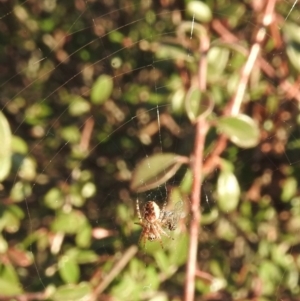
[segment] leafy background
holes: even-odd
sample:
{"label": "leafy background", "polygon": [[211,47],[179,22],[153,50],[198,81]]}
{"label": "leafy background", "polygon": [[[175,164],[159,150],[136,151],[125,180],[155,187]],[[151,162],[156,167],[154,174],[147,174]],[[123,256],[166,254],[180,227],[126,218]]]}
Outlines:
{"label": "leafy background", "polygon": [[[249,81],[239,116],[224,116],[224,108],[235,91],[255,34],[261,25],[263,4],[257,1],[81,1],[13,1],[1,0],[0,5],[0,73],[1,83],[0,142],[0,300],[182,300],[188,248],[189,200],[193,178],[189,165],[194,145],[195,130],[193,123],[199,114],[207,113],[210,125],[204,156],[209,156],[222,132],[230,141],[219,159],[218,168],[203,177],[201,201],[201,227],[198,252],[195,295],[197,300],[299,300],[300,239],[299,159],[299,73],[300,69],[299,4],[294,1],[277,1],[275,8],[276,13]],[[138,195],[140,201],[155,200],[160,206],[166,198],[170,208],[180,200],[185,201],[177,230],[172,235],[176,240],[163,239],[164,250],[158,242],[147,243],[145,248],[137,245],[141,228],[136,225],[135,199]],[[200,106],[198,100],[202,97],[195,86],[199,69],[199,23],[207,30],[211,46],[208,55],[207,88],[213,100],[213,110],[206,101]]]}

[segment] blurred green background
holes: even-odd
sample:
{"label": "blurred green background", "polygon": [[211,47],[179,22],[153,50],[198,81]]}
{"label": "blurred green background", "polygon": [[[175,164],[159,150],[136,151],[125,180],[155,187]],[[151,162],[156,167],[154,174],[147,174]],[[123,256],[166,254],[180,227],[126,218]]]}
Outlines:
{"label": "blurred green background", "polygon": [[[199,48],[199,28],[205,28],[211,45],[208,55],[207,88],[214,101],[214,108],[208,119],[211,124],[204,156],[209,156],[222,130],[229,140],[218,169],[203,177],[201,201],[202,224],[200,229],[195,300],[299,300],[300,240],[300,198],[298,189],[300,152],[299,110],[300,34],[299,4],[294,1],[276,1],[276,14],[262,47],[260,58],[254,66],[241,109],[242,117],[230,119],[222,118],[224,108],[236,90],[241,70],[247,59],[262,18],[262,3],[255,1],[171,1],[120,1],[76,0],[72,1],[38,0],[19,1],[1,0],[0,8],[0,300],[182,300],[188,247],[189,198],[193,178],[188,165],[173,158],[191,158],[194,145],[193,117],[200,110],[195,100],[200,97],[194,89],[198,74]],[[175,240],[163,239],[164,251],[158,242],[146,242],[146,248],[137,245],[141,229],[136,224],[135,200],[138,195],[141,203],[153,199],[161,206],[166,199],[170,209],[181,199],[184,203],[177,229],[170,234]],[[166,170],[171,170],[172,177],[166,177]],[[153,173],[150,179],[147,161]]]}

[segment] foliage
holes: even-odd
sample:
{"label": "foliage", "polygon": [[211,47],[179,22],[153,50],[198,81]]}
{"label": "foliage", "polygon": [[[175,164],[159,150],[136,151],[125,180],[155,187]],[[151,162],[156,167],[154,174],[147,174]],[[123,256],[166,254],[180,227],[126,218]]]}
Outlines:
{"label": "foliage", "polygon": [[[276,1],[276,13],[253,69],[240,108],[236,114],[227,114],[225,109],[239,86],[241,74],[253,44],[258,43],[253,37],[260,29],[264,8],[260,1],[118,1],[5,1],[0,1],[0,76],[1,80],[0,149],[0,300],[181,300],[183,290],[188,250],[189,203],[193,180],[192,172],[195,124],[204,115],[210,126],[205,145],[205,160],[224,142],[224,151],[215,160],[217,167],[202,174],[201,223],[197,261],[196,300],[294,300],[300,293],[300,256],[299,252],[300,200],[298,191],[299,133],[299,4],[287,1]],[[170,208],[181,199],[185,203],[178,227],[172,234],[174,241],[163,239],[164,250],[158,242],[147,242],[145,250],[136,246],[141,229],[136,224],[135,200],[137,196],[144,201],[154,199],[160,206],[167,197]],[[198,85],[199,62],[202,58],[200,36],[206,32],[211,47],[207,53],[207,93],[200,92]]]}

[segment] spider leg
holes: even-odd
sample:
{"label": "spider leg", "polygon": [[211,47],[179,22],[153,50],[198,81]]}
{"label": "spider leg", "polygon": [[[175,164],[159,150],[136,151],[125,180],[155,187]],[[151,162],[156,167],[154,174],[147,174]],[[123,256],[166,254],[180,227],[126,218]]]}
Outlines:
{"label": "spider leg", "polygon": [[139,201],[137,197],[136,202],[136,208],[138,217],[141,224],[142,224],[142,219],[139,205]]}
{"label": "spider leg", "polygon": [[156,224],[157,230],[158,232],[163,234],[167,237],[173,240],[175,239],[172,237],[165,231],[163,229],[159,224]]}
{"label": "spider leg", "polygon": [[159,241],[160,245],[161,245],[162,249],[164,249],[160,233],[158,224],[154,224],[150,227],[152,227],[152,231],[153,231],[156,237]]}
{"label": "spider leg", "polygon": [[140,246],[142,243],[144,249],[145,247],[146,241],[149,235],[150,228],[149,227],[151,226],[147,225],[141,223],[140,225],[142,226],[142,233],[141,231],[140,237],[138,243]]}

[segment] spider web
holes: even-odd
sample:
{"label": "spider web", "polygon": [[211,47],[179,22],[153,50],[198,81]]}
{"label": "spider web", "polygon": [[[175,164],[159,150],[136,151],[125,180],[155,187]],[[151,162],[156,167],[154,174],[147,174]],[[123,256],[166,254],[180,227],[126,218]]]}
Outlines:
{"label": "spider web", "polygon": [[[88,47],[94,48],[95,53],[102,51],[98,58],[80,70],[66,70],[67,75],[57,79],[57,84],[53,90],[40,100],[34,100],[39,106],[51,100],[60,99],[65,90],[70,90],[85,98],[90,91],[76,89],[76,82],[80,77],[93,78],[102,73],[109,74],[114,80],[114,86],[119,88],[118,102],[109,104],[116,105],[113,109],[126,112],[128,116],[113,123],[113,128],[103,132],[97,140],[90,137],[85,145],[87,153],[76,168],[70,168],[71,172],[58,176],[67,185],[76,181],[79,165],[87,169],[89,157],[94,156],[108,140],[112,141],[110,146],[114,146],[114,137],[119,140],[119,135],[135,135],[152,121],[152,125],[156,124],[157,129],[152,136],[147,132],[148,136],[139,140],[143,155],[136,162],[157,153],[171,152],[176,153],[182,150],[179,139],[170,143],[172,126],[161,121],[172,109],[170,104],[161,100],[161,90],[175,90],[172,84],[160,78],[162,68],[169,61],[174,61],[174,57],[166,58],[157,58],[154,51],[146,51],[143,64],[134,66],[118,74],[121,55],[122,64],[128,63],[130,58],[162,38],[167,38],[175,35],[175,28],[167,28],[158,35],[147,34],[133,41],[126,40],[124,44],[112,50],[108,47],[105,38],[118,39],[112,34],[124,31],[125,39],[131,27],[138,25],[142,26],[147,18],[155,18],[162,22],[166,19],[176,18],[176,10],[161,10],[157,7],[153,15],[135,19],[131,21],[125,20],[123,25],[113,28],[114,22],[108,22],[110,16],[126,13],[137,6],[130,4],[115,10],[110,1],[102,3],[95,1],[75,1],[77,16],[68,28],[62,24],[57,28],[58,36],[54,41],[46,42],[49,36],[45,36],[45,43],[48,47],[46,51],[41,49],[29,58],[27,66],[19,66],[20,70],[1,84],[2,92],[1,108],[4,113],[13,111],[15,103],[30,96],[34,98],[34,88],[36,84],[56,71],[63,73],[64,69],[75,56],[86,55],[84,49]],[[110,256],[114,251],[111,244],[111,233],[118,236],[120,229],[117,220],[122,220],[122,214],[128,214],[135,218],[135,195],[128,192],[129,180],[126,174],[135,168],[133,160],[123,160],[119,158],[112,162],[119,167],[119,180],[124,186],[117,190],[112,188],[104,194],[97,195],[97,203],[92,196],[93,203],[89,209],[96,212],[91,214],[93,225],[99,224],[98,233],[105,229],[111,231],[107,239],[104,234],[95,247],[100,254]],[[71,104],[67,104],[62,111],[53,113],[51,123],[43,127],[37,125],[32,128],[32,138],[26,158],[35,157],[50,136],[55,140],[58,133],[55,128],[64,123]],[[127,76],[126,80],[135,79],[135,73],[146,71],[154,77],[146,94],[138,90],[137,97],[140,101],[140,107],[134,111],[131,110],[131,100],[124,100],[119,96],[128,89],[120,77]],[[61,156],[73,144],[69,139],[57,146],[53,154],[45,154],[46,164],[38,165],[36,178],[28,182],[31,190],[38,195],[38,188],[53,168],[57,168]],[[155,200],[161,205],[168,196],[171,187],[182,184],[183,172],[179,176],[172,178],[169,182],[140,196],[144,200]],[[28,224],[30,235],[35,232],[38,221],[34,202],[42,202],[42,193],[37,200],[30,195],[24,199],[26,214],[24,222]],[[49,265],[45,275],[36,258],[37,252],[33,243],[29,243],[29,248],[34,258],[35,275],[27,276],[33,280],[37,277],[41,287],[48,287],[48,278],[55,265]],[[210,213],[214,206],[214,186],[211,182],[213,177],[204,181],[202,201],[203,213]],[[96,32],[96,37],[77,44],[75,51],[65,52],[63,47],[58,51],[60,43],[65,42],[64,46],[68,46],[64,39],[75,40],[77,34],[83,31]],[[91,121],[101,129],[101,121],[97,120],[97,114],[91,110],[75,121],[82,136]],[[25,11],[31,9],[32,1],[27,0],[20,3],[17,10],[8,8],[7,12],[0,16],[0,21],[13,15],[21,20]],[[12,95],[5,95],[5,89],[15,82],[26,72],[33,75],[29,81],[18,86],[18,91]],[[29,126],[25,115],[12,125],[13,134],[20,137],[27,132]],[[281,165],[266,152],[262,155],[270,161],[269,174],[262,175],[266,178],[281,171]],[[283,150],[287,165],[294,166],[300,161],[299,155]],[[138,235],[133,234],[134,240],[125,236],[126,232],[139,233],[125,225],[126,231],[122,234],[125,246],[138,241]],[[289,20],[293,14],[298,15],[298,1],[287,2],[290,8],[284,20]],[[38,70],[55,55],[58,62],[43,74],[38,74]],[[45,1],[44,9],[53,14],[57,5],[55,1]],[[104,155],[99,155],[97,169],[109,164]],[[100,15],[99,9],[93,12],[96,4],[103,5],[110,11]],[[192,23],[190,40],[196,39],[194,27],[195,15],[189,17]],[[23,287],[24,291],[36,290],[36,284],[27,283]],[[11,186],[17,185],[21,167],[16,172]],[[299,139],[299,131],[296,129],[290,134],[295,142]],[[180,127],[185,127],[187,121],[182,117],[176,119]],[[287,117],[283,129],[288,132],[291,127]],[[153,283],[149,282],[144,291],[151,291]],[[176,248],[176,241],[169,244],[170,251]],[[145,1],[142,6],[151,8],[151,1]],[[208,224],[204,230],[212,234],[213,230]],[[192,50],[186,49],[186,56],[192,56]],[[116,152],[124,149],[116,143]],[[47,184],[47,189],[41,189],[44,195],[51,186]],[[117,210],[111,210],[111,203],[116,204]],[[94,75],[89,75],[89,68],[94,68]],[[253,29],[253,24],[249,20],[249,30]],[[207,256],[207,250],[202,250],[203,257]],[[108,23],[108,28],[104,28],[103,20]],[[212,244],[208,247],[213,249],[219,247]],[[97,30],[104,30],[105,33],[97,34]],[[273,136],[267,136],[265,140],[271,140]],[[88,28],[85,19],[90,19]],[[182,72],[188,73],[187,69],[182,68]],[[289,105],[288,99],[282,106]],[[254,155],[245,159],[251,161]],[[65,35],[59,36],[60,29]],[[151,253],[151,248],[157,248],[148,244]],[[149,96],[153,97],[148,105]],[[100,183],[99,191],[104,186]],[[152,145],[160,145],[158,149]],[[192,137],[193,133],[186,133]],[[125,250],[116,248],[120,252]],[[297,105],[293,104],[297,111]],[[90,271],[95,269],[91,266]]]}

